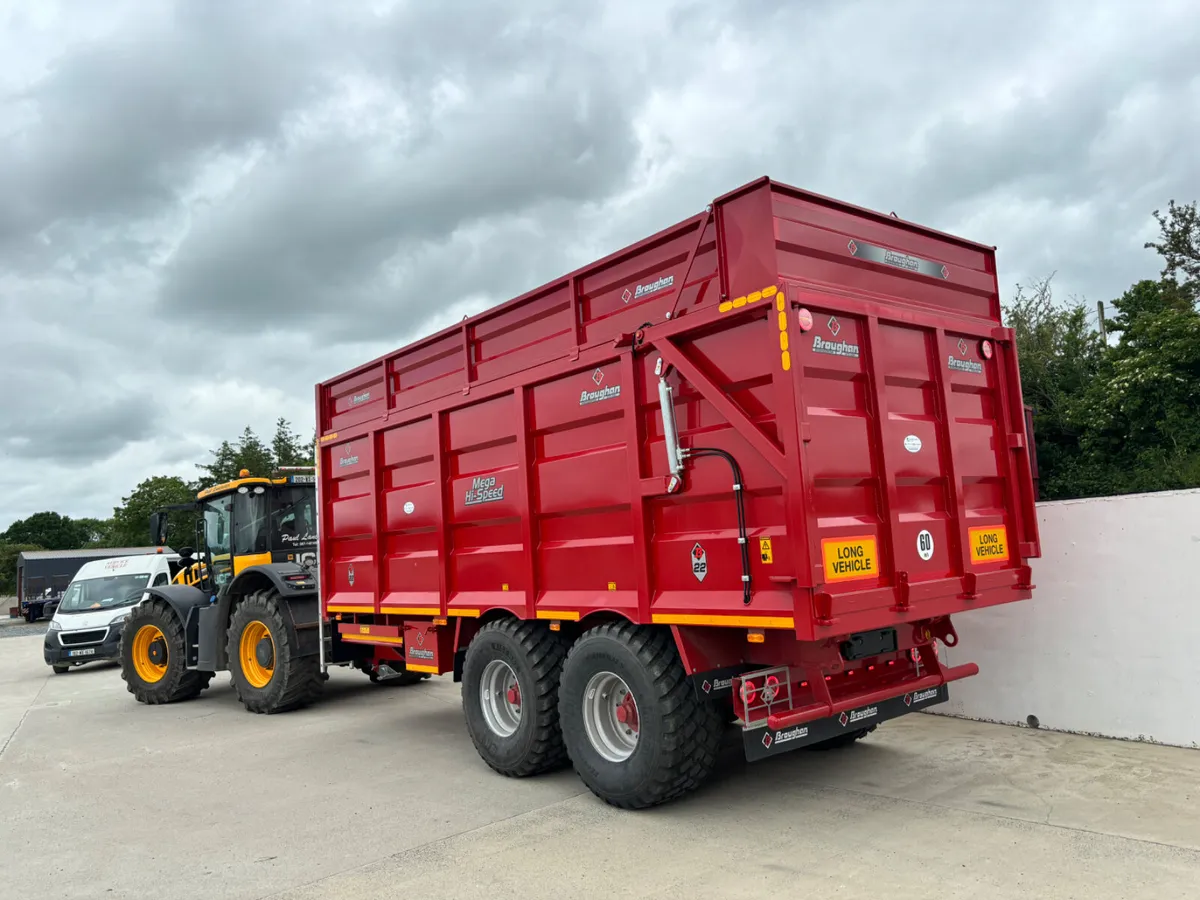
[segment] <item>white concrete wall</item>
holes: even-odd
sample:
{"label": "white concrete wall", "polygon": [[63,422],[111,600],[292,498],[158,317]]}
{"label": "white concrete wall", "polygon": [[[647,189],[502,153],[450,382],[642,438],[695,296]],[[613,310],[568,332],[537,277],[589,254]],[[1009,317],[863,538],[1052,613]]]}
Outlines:
{"label": "white concrete wall", "polygon": [[1044,728],[1200,748],[1200,490],[1038,504],[1043,557],[1034,561],[1034,599],[963,614],[954,619],[961,643],[955,649],[939,648],[953,663],[978,662],[981,674],[951,685],[951,700],[938,709],[939,713],[1023,725],[1032,714]]}

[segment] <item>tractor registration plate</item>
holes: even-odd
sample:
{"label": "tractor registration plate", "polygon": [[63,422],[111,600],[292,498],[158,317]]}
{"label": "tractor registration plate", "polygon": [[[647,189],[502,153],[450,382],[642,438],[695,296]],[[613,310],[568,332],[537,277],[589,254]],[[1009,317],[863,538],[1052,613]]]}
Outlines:
{"label": "tractor registration plate", "polygon": [[70,650],[67,655],[71,657],[90,656],[95,654],[95,648],[83,648],[85,649]]}

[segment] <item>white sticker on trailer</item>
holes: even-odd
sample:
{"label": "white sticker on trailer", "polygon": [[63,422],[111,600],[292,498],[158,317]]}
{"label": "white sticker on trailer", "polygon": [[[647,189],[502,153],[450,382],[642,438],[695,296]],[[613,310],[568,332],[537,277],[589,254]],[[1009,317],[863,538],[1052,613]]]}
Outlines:
{"label": "white sticker on trailer", "polygon": [[909,452],[914,454],[918,452],[922,449],[922,442],[918,435],[911,434],[904,437],[904,448]]}
{"label": "white sticker on trailer", "polygon": [[703,582],[707,574],[707,559],[706,552],[700,543],[696,543],[691,551],[692,571],[698,581]]}
{"label": "white sticker on trailer", "polygon": [[934,540],[932,534],[927,530],[922,530],[917,537],[917,550],[919,555],[922,560],[927,561],[931,559],[934,553]]}

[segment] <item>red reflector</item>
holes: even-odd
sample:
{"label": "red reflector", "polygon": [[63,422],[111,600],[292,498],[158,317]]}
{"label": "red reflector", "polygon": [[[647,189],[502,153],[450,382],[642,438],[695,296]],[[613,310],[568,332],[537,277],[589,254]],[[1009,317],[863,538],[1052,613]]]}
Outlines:
{"label": "red reflector", "polygon": [[798,323],[801,330],[806,332],[812,328],[814,320],[811,312],[806,308],[800,308],[798,311]]}
{"label": "red reflector", "polygon": [[987,360],[991,360],[993,356],[993,348],[991,342],[987,340],[983,340],[981,343],[980,348],[982,356]]}
{"label": "red reflector", "polygon": [[762,693],[763,701],[768,704],[772,703],[778,695],[779,691],[779,681],[776,676],[772,675],[767,677]]}
{"label": "red reflector", "polygon": [[747,706],[752,704],[757,697],[757,690],[751,681],[743,681],[741,688],[741,696],[743,701]]}

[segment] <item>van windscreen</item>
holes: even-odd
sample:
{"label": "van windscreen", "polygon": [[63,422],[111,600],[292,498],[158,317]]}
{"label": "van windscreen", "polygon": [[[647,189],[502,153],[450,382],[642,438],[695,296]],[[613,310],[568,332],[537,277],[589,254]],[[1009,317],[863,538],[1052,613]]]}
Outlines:
{"label": "van windscreen", "polygon": [[133,573],[82,580],[74,582],[69,586],[58,608],[59,612],[69,613],[84,612],[114,608],[135,603],[141,598],[149,579],[149,573]]}

